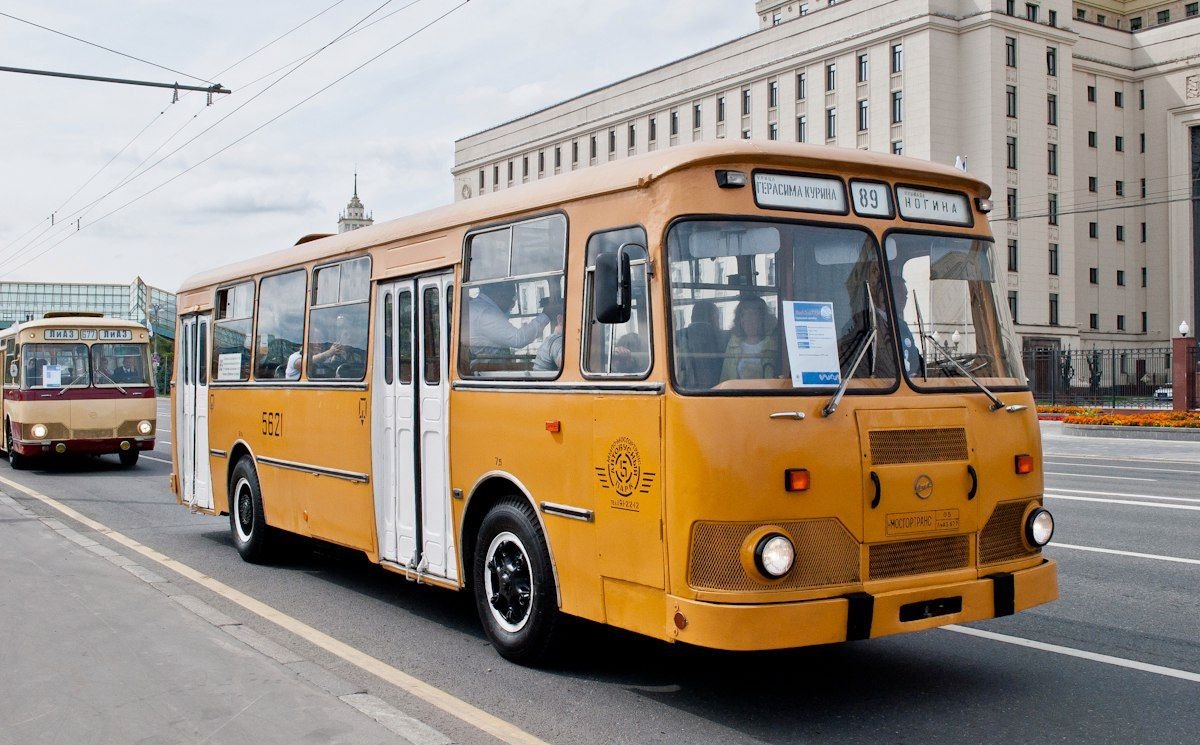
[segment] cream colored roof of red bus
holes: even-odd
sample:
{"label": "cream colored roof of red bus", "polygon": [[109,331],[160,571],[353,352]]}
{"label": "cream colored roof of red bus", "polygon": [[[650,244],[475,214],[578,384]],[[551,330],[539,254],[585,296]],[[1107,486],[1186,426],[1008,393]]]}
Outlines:
{"label": "cream colored roof of red bus", "polygon": [[[295,246],[290,240],[280,240],[286,245],[281,250],[191,276],[182,285],[179,293],[229,282],[239,278],[300,265],[389,244],[396,247],[429,241],[433,234],[467,226],[502,220],[513,215],[537,211],[591,196],[645,186],[675,171],[693,166],[743,162],[801,170],[828,171],[840,165],[856,175],[944,185],[987,197],[991,189],[983,182],[955,168],[904,157],[853,149],[797,144],[732,140],[674,147],[548,178],[515,188],[506,189],[442,207]],[[420,263],[427,266],[450,265],[460,258],[460,246],[456,243],[440,246],[435,257],[421,250]]]}
{"label": "cream colored roof of red bus", "polygon": [[145,325],[125,319],[107,318],[91,316],[61,316],[47,319],[36,319],[19,323],[4,330],[4,334],[17,333],[28,330],[63,328],[128,328],[146,331]]}

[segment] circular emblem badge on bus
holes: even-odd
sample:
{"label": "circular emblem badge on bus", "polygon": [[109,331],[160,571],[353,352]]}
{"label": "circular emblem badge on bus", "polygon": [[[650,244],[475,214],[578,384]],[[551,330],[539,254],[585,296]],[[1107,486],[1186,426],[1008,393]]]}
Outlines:
{"label": "circular emblem badge on bus", "polygon": [[932,495],[933,489],[933,482],[931,478],[925,474],[921,474],[914,482],[914,492],[916,496],[922,500],[927,499]]}
{"label": "circular emblem badge on bus", "polygon": [[612,444],[607,458],[607,471],[609,480],[618,495],[625,497],[632,495],[638,486],[641,474],[640,456],[634,443],[628,437],[621,437]]}

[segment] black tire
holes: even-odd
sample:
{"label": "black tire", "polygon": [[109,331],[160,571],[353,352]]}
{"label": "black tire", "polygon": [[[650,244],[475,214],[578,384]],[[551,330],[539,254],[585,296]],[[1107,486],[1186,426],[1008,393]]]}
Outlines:
{"label": "black tire", "polygon": [[275,540],[274,530],[266,524],[259,482],[253,462],[249,457],[243,457],[235,466],[230,482],[229,501],[229,511],[231,535],[234,544],[243,559],[251,563],[266,563],[273,557]]}
{"label": "black tire", "polygon": [[131,448],[130,450],[118,452],[119,459],[122,466],[127,468],[132,467],[138,462],[140,451],[135,448]]}
{"label": "black tire", "polygon": [[472,565],[472,581],[478,614],[487,635],[500,655],[517,664],[535,664],[551,655],[556,631],[560,625],[556,586],[546,543],[532,507],[524,500],[513,498],[496,504],[484,518],[478,533]]}
{"label": "black tire", "polygon": [[10,422],[6,422],[5,431],[5,443],[7,458],[10,465],[13,470],[23,470],[27,467],[28,459],[16,451],[13,441]]}

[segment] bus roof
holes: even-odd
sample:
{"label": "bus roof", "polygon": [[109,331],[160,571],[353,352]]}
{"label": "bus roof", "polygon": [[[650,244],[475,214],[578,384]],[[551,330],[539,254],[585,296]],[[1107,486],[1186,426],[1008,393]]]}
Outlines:
{"label": "bus roof", "polygon": [[[500,220],[512,215],[541,210],[580,199],[645,186],[673,172],[695,166],[748,161],[796,169],[829,169],[831,165],[843,164],[856,173],[872,173],[877,177],[923,182],[931,180],[988,195],[991,189],[982,181],[955,168],[917,159],[853,149],[812,145],[732,140],[711,143],[691,144],[640,155],[538,181],[333,236],[318,239],[191,276],[180,286],[180,293],[266,272],[300,265],[388,244],[402,244],[429,233]],[[452,264],[460,258],[457,245],[451,255],[440,256],[444,264]]]}
{"label": "bus roof", "polygon": [[15,324],[0,332],[0,334],[8,335],[27,330],[70,327],[75,328],[129,328],[145,330],[145,326],[135,321],[124,319],[100,317],[92,315],[70,315],[68,316],[58,316],[27,321]]}

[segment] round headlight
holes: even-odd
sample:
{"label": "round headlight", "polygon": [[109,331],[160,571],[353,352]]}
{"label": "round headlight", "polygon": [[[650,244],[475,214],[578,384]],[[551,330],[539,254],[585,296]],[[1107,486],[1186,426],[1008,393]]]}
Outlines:
{"label": "round headlight", "polygon": [[1050,512],[1043,508],[1037,508],[1031,512],[1027,519],[1025,533],[1027,541],[1031,546],[1042,547],[1050,541],[1054,531],[1054,521]]}
{"label": "round headlight", "polygon": [[775,533],[763,537],[758,543],[755,550],[755,562],[758,569],[767,577],[772,579],[781,577],[787,574],[793,566],[795,555],[795,551],[793,545],[789,539],[781,534]]}
{"label": "round headlight", "polygon": [[36,439],[42,439],[46,437],[48,431],[46,426],[43,424],[35,424],[31,429],[32,436]]}
{"label": "round headlight", "polygon": [[153,428],[151,422],[143,420],[138,423],[137,428],[139,433],[145,435],[150,434]]}

